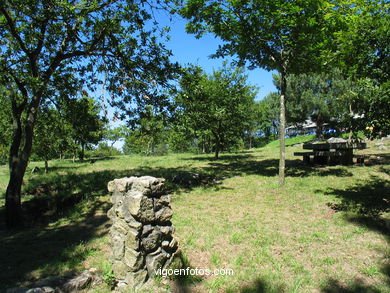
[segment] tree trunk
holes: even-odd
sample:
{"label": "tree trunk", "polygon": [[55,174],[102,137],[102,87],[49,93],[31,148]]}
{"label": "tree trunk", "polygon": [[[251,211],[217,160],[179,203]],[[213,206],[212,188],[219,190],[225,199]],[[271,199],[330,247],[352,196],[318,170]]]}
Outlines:
{"label": "tree trunk", "polygon": [[279,186],[283,186],[285,183],[285,130],[286,126],[285,109],[285,104],[286,82],[286,74],[282,70],[281,75],[280,100],[280,128],[279,132],[280,146],[279,172]]}
{"label": "tree trunk", "polygon": [[49,166],[48,165],[48,160],[49,159],[45,158],[45,173],[48,173]]}
{"label": "tree trunk", "polygon": [[83,142],[81,145],[81,150],[80,155],[79,157],[80,161],[84,161],[85,146],[85,145]]}
{"label": "tree trunk", "polygon": [[216,137],[215,150],[215,159],[218,159],[219,158],[220,146],[220,142],[218,137]]}
{"label": "tree trunk", "polygon": [[32,146],[34,124],[40,100],[34,97],[28,108],[23,130],[21,121],[23,108],[19,109],[13,101],[13,138],[10,150],[9,167],[10,173],[10,177],[6,192],[6,197],[5,208],[6,208],[5,217],[6,226],[8,229],[17,228],[23,226],[21,204],[21,190],[23,179],[31,152]]}
{"label": "tree trunk", "polygon": [[318,115],[318,117],[316,123],[316,136],[319,140],[323,140],[324,137],[323,132],[323,120],[321,116],[322,115]]}

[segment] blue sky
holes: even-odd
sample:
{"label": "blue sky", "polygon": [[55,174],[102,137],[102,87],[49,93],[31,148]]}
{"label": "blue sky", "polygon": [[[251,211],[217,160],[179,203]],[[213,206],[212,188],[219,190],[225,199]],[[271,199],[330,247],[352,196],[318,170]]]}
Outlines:
{"label": "blue sky", "polygon": [[[206,35],[199,39],[197,39],[192,35],[186,33],[185,28],[186,20],[177,15],[175,15],[170,21],[170,17],[164,13],[157,14],[156,19],[161,27],[168,26],[172,29],[169,34],[170,40],[166,44],[167,48],[172,51],[173,55],[171,61],[178,62],[182,65],[193,64],[197,65],[203,68],[207,73],[211,74],[215,70],[221,68],[224,59],[220,58],[216,59],[211,59],[209,56],[214,53],[218,47],[222,43],[220,39],[216,38],[211,34]],[[253,70],[247,70],[248,80],[250,84],[259,88],[259,91],[256,100],[260,100],[270,93],[276,91],[276,89],[272,81],[272,73],[261,69],[257,69]],[[120,141],[114,144],[116,148],[121,149],[123,145],[123,141]],[[118,121],[112,123],[114,127],[123,124],[123,121]],[[109,116],[112,116],[113,109],[109,109]]]}
{"label": "blue sky", "polygon": [[[176,61],[183,65],[190,63],[200,66],[208,73],[212,73],[214,69],[218,69],[222,66],[223,60],[222,58],[214,59],[209,58],[210,55],[214,53],[220,44],[222,44],[221,40],[217,39],[213,35],[209,34],[199,39],[197,39],[192,35],[185,33],[185,27],[186,21],[179,16],[175,16],[170,22],[168,16],[164,15],[159,15],[158,18],[159,25],[167,25],[171,27],[170,40],[165,46],[173,52],[172,61]],[[272,73],[261,69],[257,69],[253,70],[247,70],[248,77],[250,84],[259,87],[259,93],[257,99],[261,99],[271,92],[276,91],[276,89],[272,82]]]}

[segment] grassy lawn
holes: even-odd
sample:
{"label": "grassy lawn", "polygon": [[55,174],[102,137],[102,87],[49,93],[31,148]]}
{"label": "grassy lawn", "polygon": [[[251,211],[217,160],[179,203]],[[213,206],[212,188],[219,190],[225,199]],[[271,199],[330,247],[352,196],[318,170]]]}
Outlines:
{"label": "grassy lawn", "polygon": [[[234,270],[234,276],[207,276],[171,282],[172,287],[178,292],[389,292],[390,281],[389,216],[390,194],[390,157],[388,152],[376,150],[373,143],[363,153],[372,155],[370,164],[349,166],[306,166],[292,153],[303,148],[293,144],[304,142],[300,137],[287,143],[287,168],[286,187],[277,187],[278,148],[275,142],[261,149],[222,155],[219,161],[212,160],[212,155],[179,154],[156,157],[126,156],[98,160],[94,163],[73,163],[69,161],[51,161],[52,171],[48,174],[27,174],[24,187],[24,207],[35,212],[25,212],[30,226],[24,230],[10,233],[0,226],[0,292],[6,288],[23,285],[40,278],[96,267],[103,276],[110,276],[110,266],[107,259],[109,251],[107,230],[109,226],[105,213],[110,206],[106,185],[109,180],[132,175],[149,175],[166,178],[173,197],[174,223],[178,240],[189,266],[196,268],[228,268]],[[194,186],[184,186],[172,184],[172,178],[181,171],[199,172],[205,180]],[[0,188],[4,191],[7,183],[7,167],[0,166]],[[108,285],[103,284],[93,292],[109,292]],[[43,162],[31,162],[29,167],[43,166]],[[5,204],[1,198],[0,207]]]}

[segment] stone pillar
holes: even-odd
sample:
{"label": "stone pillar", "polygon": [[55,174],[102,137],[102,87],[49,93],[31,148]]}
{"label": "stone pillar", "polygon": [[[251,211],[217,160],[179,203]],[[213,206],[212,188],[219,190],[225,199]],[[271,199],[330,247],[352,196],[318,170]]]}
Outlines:
{"label": "stone pillar", "polygon": [[153,284],[153,278],[156,274],[155,271],[159,269],[178,268],[181,264],[179,255],[178,244],[173,235],[174,229],[171,222],[172,212],[170,205],[170,195],[165,194],[164,183],[165,179],[145,176],[141,177],[126,177],[108,182],[108,190],[112,195],[111,199],[113,206],[107,213],[112,222],[112,226],[110,230],[112,252],[110,257],[113,267],[113,272],[121,285],[134,290],[143,289]]}

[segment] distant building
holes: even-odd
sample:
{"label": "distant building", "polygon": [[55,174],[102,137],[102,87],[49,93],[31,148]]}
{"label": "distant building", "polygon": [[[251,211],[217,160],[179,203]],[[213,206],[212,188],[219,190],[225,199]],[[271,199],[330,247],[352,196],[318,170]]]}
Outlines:
{"label": "distant building", "polygon": [[[293,137],[301,135],[311,135],[316,134],[316,130],[317,126],[315,122],[314,122],[309,118],[303,123],[299,123],[292,126],[287,127],[286,130],[286,137]],[[323,126],[324,131],[327,133],[331,133],[335,132],[335,130],[326,128],[328,127],[326,122]]]}

